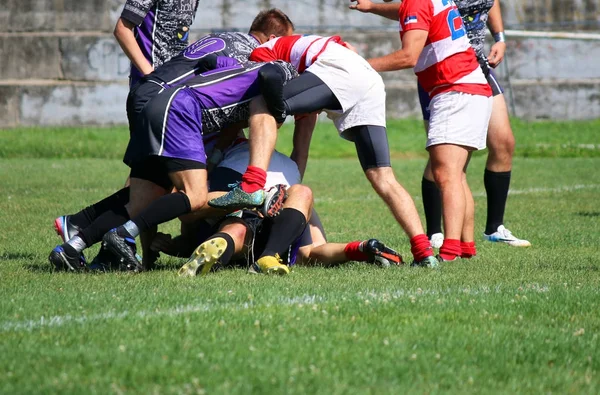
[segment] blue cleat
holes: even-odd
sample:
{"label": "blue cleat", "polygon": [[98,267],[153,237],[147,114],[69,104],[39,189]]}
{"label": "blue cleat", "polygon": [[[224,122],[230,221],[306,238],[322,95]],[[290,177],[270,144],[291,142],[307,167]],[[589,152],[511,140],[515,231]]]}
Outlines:
{"label": "blue cleat", "polygon": [[242,190],[240,185],[238,182],[233,189],[224,195],[209,201],[208,204],[210,207],[229,210],[233,210],[250,209],[262,206],[265,199],[265,190],[260,189],[252,193],[248,193]]}
{"label": "blue cleat", "polygon": [[54,248],[51,252],[48,258],[49,262],[58,270],[76,271],[80,271],[85,269],[86,267],[85,263],[81,260],[79,256],[73,257],[68,256],[64,250],[63,246],[59,245]]}
{"label": "blue cleat", "polygon": [[[67,242],[81,231],[81,229],[75,225],[71,224],[69,215],[65,215],[55,219],[54,223],[55,231],[61,238],[64,244]],[[83,253],[80,254],[81,265],[85,266],[87,262]]]}

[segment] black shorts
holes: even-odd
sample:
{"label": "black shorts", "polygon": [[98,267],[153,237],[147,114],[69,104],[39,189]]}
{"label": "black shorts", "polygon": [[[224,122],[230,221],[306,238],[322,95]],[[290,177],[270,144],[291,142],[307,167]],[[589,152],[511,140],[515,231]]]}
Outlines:
{"label": "black shorts", "polygon": [[149,181],[167,190],[173,189],[173,183],[168,174],[181,171],[200,169],[205,169],[206,165],[203,163],[190,160],[155,156],[149,156],[146,160],[139,164],[132,166],[130,174],[130,178],[136,178]]}
{"label": "black shorts", "polygon": [[344,131],[344,138],[354,142],[356,147],[358,157],[364,171],[372,168],[391,167],[390,154],[386,128],[382,126],[365,125],[363,126],[356,126]]}

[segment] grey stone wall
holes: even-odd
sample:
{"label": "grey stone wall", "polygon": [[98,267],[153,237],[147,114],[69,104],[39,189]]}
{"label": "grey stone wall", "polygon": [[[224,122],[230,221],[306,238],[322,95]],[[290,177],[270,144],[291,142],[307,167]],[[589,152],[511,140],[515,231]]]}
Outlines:
{"label": "grey stone wall", "polygon": [[[23,125],[41,125],[118,124],[126,122],[125,104],[129,63],[111,33],[123,5],[123,0],[5,0],[0,15],[0,127]],[[600,117],[600,69],[597,65],[600,58],[600,42],[557,39],[509,38],[507,60],[497,71],[515,116],[526,118],[579,119]],[[287,12],[302,32],[340,33],[366,57],[378,56],[399,48],[397,23],[348,10],[346,0],[247,0],[242,8],[239,1],[230,0],[202,1],[193,30],[193,39],[211,30],[246,29],[259,8],[276,6]],[[561,24],[600,19],[600,0],[581,0],[572,2],[568,12],[562,12],[566,0],[502,0],[506,25],[526,26],[545,23],[542,27],[555,26],[557,31]],[[384,74],[388,93],[388,115],[392,117],[418,116],[420,112],[415,91],[415,78],[411,70]]]}

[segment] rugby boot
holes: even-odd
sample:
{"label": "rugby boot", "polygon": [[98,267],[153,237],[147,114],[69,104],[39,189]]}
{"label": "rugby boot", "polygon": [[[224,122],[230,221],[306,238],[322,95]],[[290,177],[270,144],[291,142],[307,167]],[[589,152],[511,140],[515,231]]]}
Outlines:
{"label": "rugby boot", "polygon": [[223,238],[217,237],[206,241],[198,246],[189,259],[178,271],[178,275],[184,277],[203,276],[210,272],[215,264],[219,263],[219,260],[227,248],[227,241]]}
{"label": "rugby boot", "polygon": [[[54,227],[56,232],[61,238],[64,244],[69,241],[69,240],[80,232],[80,228],[70,223],[70,215],[65,215],[55,219],[54,223]],[[85,266],[86,262],[85,256],[82,252],[80,255],[81,264]]]}
{"label": "rugby boot", "polygon": [[58,270],[76,271],[80,271],[85,269],[86,267],[85,263],[81,261],[80,256],[69,256],[65,251],[63,245],[57,245],[51,252],[48,258],[49,262]]}
{"label": "rugby boot", "polygon": [[442,257],[442,256],[438,254],[436,257],[437,259],[440,263],[451,262],[455,262],[462,258],[458,255],[456,256],[452,259],[446,259]]}
{"label": "rugby boot", "polygon": [[254,273],[273,274],[284,275],[289,274],[290,270],[288,266],[283,264],[281,259],[277,253],[275,256],[265,256],[260,258],[250,267],[249,272]]}
{"label": "rugby boot", "polygon": [[275,217],[280,214],[280,213],[283,208],[284,203],[288,196],[287,193],[287,189],[286,185],[282,184],[277,184],[272,187],[266,192],[264,201],[262,206],[261,211],[264,217],[271,218]]}
{"label": "rugby boot", "polygon": [[253,208],[260,207],[263,203],[265,199],[265,190],[260,189],[252,193],[248,193],[241,189],[240,183],[236,183],[238,184],[230,191],[224,195],[213,199],[208,202],[208,205],[214,208],[218,208],[228,210],[252,209]]}
{"label": "rugby boot", "polygon": [[137,251],[135,239],[119,235],[116,228],[115,228],[105,234],[103,238],[102,245],[108,252],[114,255],[119,266],[120,270],[138,272],[143,271],[143,267],[141,263],[137,258]]}
{"label": "rugby boot", "polygon": [[420,261],[413,261],[410,266],[413,267],[422,267],[437,268],[439,267],[439,263],[438,258],[437,258],[433,256],[429,256]]}
{"label": "rugby boot", "polygon": [[363,243],[362,251],[371,257],[371,261],[380,266],[387,267],[394,265],[399,265],[404,264],[401,255],[397,252],[390,248],[385,246],[383,243],[376,239],[371,239]]}
{"label": "rugby boot", "polygon": [[517,247],[530,247],[531,243],[527,240],[519,239],[513,235],[511,231],[504,227],[504,225],[500,225],[497,229],[497,231],[489,235],[483,233],[484,240],[492,242],[504,243],[510,246]]}

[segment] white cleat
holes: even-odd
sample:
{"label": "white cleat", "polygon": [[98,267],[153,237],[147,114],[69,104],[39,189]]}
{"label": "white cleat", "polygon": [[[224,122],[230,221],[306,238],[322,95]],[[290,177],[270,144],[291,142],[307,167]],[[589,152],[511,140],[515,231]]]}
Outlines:
{"label": "white cleat", "polygon": [[441,247],[444,241],[444,235],[441,233],[436,233],[431,236],[430,241],[432,247],[438,249]]}
{"label": "white cleat", "polygon": [[497,229],[497,231],[489,235],[483,233],[484,240],[492,242],[498,242],[507,244],[514,247],[530,247],[531,243],[527,240],[519,239],[514,236],[511,231],[505,228],[504,225],[500,225]]}

